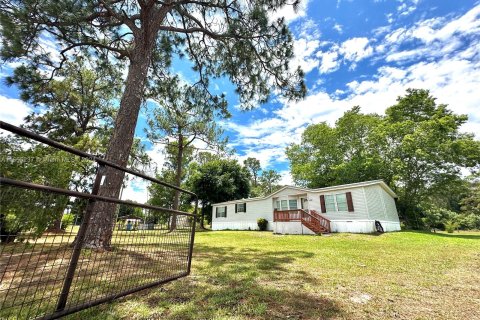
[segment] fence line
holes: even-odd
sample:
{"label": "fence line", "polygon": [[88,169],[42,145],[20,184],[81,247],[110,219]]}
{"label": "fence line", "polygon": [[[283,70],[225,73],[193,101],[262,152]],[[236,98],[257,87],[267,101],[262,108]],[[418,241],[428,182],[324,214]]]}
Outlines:
{"label": "fence line", "polygon": [[[27,138],[91,161],[97,164],[97,171],[91,193],[80,192],[18,179],[2,169],[0,180],[0,318],[6,317],[48,319],[55,319],[120,297],[187,276],[190,272],[194,240],[198,198],[191,192],[87,153],[59,143],[19,127],[0,121],[0,128],[22,137]],[[166,188],[188,194],[195,204],[193,213],[97,195],[106,166],[130,174]],[[83,248],[86,233],[97,221],[89,221],[95,205],[99,202],[143,211],[149,221],[138,219],[134,216],[127,216],[124,221],[107,226],[112,230],[112,249],[107,251],[94,251]],[[79,226],[71,226],[62,232],[52,233],[33,226],[46,219],[51,222],[53,213],[68,205],[76,210],[76,215],[82,219]],[[177,219],[176,230],[168,230],[172,218]],[[23,219],[19,225],[18,216]]]}

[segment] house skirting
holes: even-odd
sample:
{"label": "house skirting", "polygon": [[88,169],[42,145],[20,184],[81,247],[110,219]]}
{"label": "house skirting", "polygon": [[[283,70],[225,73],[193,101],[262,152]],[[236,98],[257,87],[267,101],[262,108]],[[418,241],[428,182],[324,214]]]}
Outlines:
{"label": "house skirting", "polygon": [[[213,221],[212,224],[212,230],[258,230],[258,225],[256,220],[252,220],[252,221],[247,220],[245,221],[231,221],[225,222]],[[267,230],[272,231],[273,229],[272,223],[270,220],[267,225]]]}
{"label": "house skirting", "polygon": [[[371,233],[376,232],[375,225],[375,220],[331,220],[331,232],[360,233]],[[299,221],[281,222],[275,222],[269,221],[266,229],[278,234],[314,234],[314,232],[309,229]],[[212,222],[212,230],[258,230],[258,226],[256,221],[247,221]],[[400,231],[400,224],[399,222],[379,220],[385,232]]]}
{"label": "house skirting", "polygon": [[[375,225],[375,220],[333,220],[330,225],[331,227],[331,232],[358,233],[371,233],[376,232]],[[305,226],[299,221],[293,221],[289,222],[273,222],[273,232],[279,234],[313,234],[315,233]],[[385,232],[400,231],[400,222],[384,221],[379,220]]]}
{"label": "house skirting", "polygon": [[[331,231],[334,232],[359,233],[371,233],[376,232],[375,224],[375,220],[331,220]],[[399,222],[379,220],[385,232],[399,231],[401,230]]]}
{"label": "house skirting", "polygon": [[305,226],[299,221],[292,221],[288,222],[273,222],[273,232],[276,234],[299,234],[314,235],[315,233],[311,230]]}

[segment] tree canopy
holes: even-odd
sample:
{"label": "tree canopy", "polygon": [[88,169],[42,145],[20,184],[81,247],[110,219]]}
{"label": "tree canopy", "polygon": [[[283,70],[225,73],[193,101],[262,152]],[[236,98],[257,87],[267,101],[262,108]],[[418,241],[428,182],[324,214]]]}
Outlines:
{"label": "tree canopy", "polygon": [[191,190],[197,194],[202,206],[202,215],[207,216],[209,222],[211,220],[211,204],[221,202],[249,197],[250,192],[249,174],[246,168],[242,166],[235,160],[222,159],[212,161],[196,167],[195,171],[191,173],[188,184]]}
{"label": "tree canopy", "polygon": [[244,165],[248,170],[253,179],[253,186],[256,187],[257,185],[257,180],[260,170],[261,172],[261,167],[260,162],[258,159],[251,157],[249,157],[243,161]]}
{"label": "tree canopy", "polygon": [[263,195],[265,195],[270,194],[281,187],[277,184],[281,181],[281,175],[276,171],[271,169],[269,170],[263,170],[260,178],[260,183],[262,190]]}
{"label": "tree canopy", "polygon": [[472,134],[462,133],[460,128],[467,120],[467,116],[455,114],[443,104],[437,104],[435,99],[428,90],[408,89],[404,97],[398,97],[396,104],[387,108],[385,117],[374,114],[362,114],[359,107],[355,107],[345,113],[332,127],[325,123],[315,124],[308,127],[303,134],[301,143],[290,145],[287,149],[287,155],[291,163],[292,175],[296,183],[310,187],[320,187],[378,179],[382,179],[396,191],[400,198],[398,205],[402,217],[414,225],[418,225],[422,202],[429,201],[437,193],[451,186],[457,185],[463,167],[478,171],[480,160],[480,142],[474,139]]}

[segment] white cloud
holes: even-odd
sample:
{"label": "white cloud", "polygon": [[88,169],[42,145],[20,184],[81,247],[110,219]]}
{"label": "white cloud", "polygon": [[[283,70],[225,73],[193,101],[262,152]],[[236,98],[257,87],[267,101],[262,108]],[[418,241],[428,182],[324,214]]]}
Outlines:
{"label": "white cloud", "polygon": [[397,12],[402,16],[406,16],[410,14],[417,9],[415,5],[410,5],[410,6],[405,3],[402,3],[401,5],[397,7]]}
{"label": "white cloud", "polygon": [[305,73],[307,73],[319,66],[319,61],[315,58],[314,54],[320,44],[320,40],[308,40],[304,38],[299,39],[294,41],[294,58],[292,64],[293,69],[296,69],[299,65]]}
{"label": "white cloud", "polygon": [[458,19],[454,19],[439,29],[436,29],[430,39],[431,43],[432,39],[447,40],[456,34],[469,35],[478,35],[480,31],[480,5],[477,5],[462,16]]}
{"label": "white cloud", "polygon": [[[463,15],[452,19],[448,21],[444,18],[438,17],[425,20],[418,22],[410,28],[402,27],[392,31],[386,35],[384,39],[376,48],[376,52],[390,52],[386,59],[387,62],[397,61],[398,62],[412,61],[420,58],[423,60],[430,58],[438,58],[453,54],[463,45],[464,39],[480,34],[480,4],[473,8]],[[416,40],[420,40],[421,44],[407,50],[398,49],[404,44],[411,43]],[[478,41],[473,41],[474,47],[478,45]],[[470,53],[476,49],[470,48]]]}
{"label": "white cloud", "polygon": [[343,29],[342,25],[341,25],[337,23],[333,26],[333,29],[337,31],[337,32],[341,34],[343,33]]}
{"label": "white cloud", "polygon": [[285,171],[280,171],[281,179],[279,183],[281,185],[294,185],[293,180],[293,179],[289,170],[283,170]]}
{"label": "white cloud", "polygon": [[[382,66],[372,78],[367,80],[355,80],[346,84],[346,90],[338,90],[331,94],[324,91],[313,92],[303,100],[298,102],[288,102],[279,98],[284,107],[272,112],[273,116],[244,125],[229,122],[226,127],[236,132],[238,138],[234,143],[238,146],[243,146],[246,150],[245,158],[251,156],[258,158],[264,167],[287,161],[284,151],[289,144],[299,142],[303,131],[308,124],[317,123],[324,121],[332,125],[342,114],[353,106],[360,105],[363,112],[383,114],[386,108],[394,104],[398,96],[404,95],[407,88],[422,88],[429,89],[438,102],[448,104],[450,109],[456,113],[469,115],[470,121],[461,129],[466,132],[475,132],[480,139],[480,117],[478,116],[479,104],[478,88],[480,88],[480,46],[475,46],[456,52],[454,56],[447,56],[437,61],[421,61],[410,65],[406,67]],[[341,100],[338,93],[345,97]]]}
{"label": "white cloud", "polygon": [[320,51],[315,54],[320,60],[319,72],[322,74],[334,72],[334,71],[338,70],[342,63],[350,63],[349,68],[350,70],[355,69],[357,62],[358,62],[374,54],[374,49],[370,44],[370,40],[365,37],[355,37],[347,40],[340,44],[332,43],[320,43],[325,46],[329,46],[329,49],[325,51]]}
{"label": "white cloud", "polygon": [[320,29],[318,25],[314,20],[310,19],[304,19],[300,25],[295,28],[296,33],[296,35],[297,33],[299,38],[303,38],[307,40],[312,40],[319,39],[321,35]]}
{"label": "white cloud", "polygon": [[10,98],[0,95],[0,119],[4,121],[14,125],[18,125],[23,124],[25,118],[32,110],[28,105],[19,99]]}
{"label": "white cloud", "polygon": [[303,2],[302,0],[296,9],[295,9],[293,5],[287,5],[283,6],[280,10],[275,11],[270,17],[272,19],[277,19],[283,17],[287,23],[289,23],[306,16],[309,0],[303,0]]}
{"label": "white cloud", "polygon": [[152,159],[152,165],[151,170],[153,174],[157,168],[158,172],[159,171],[161,170],[165,162],[165,153],[164,155],[165,146],[162,144],[154,144],[152,148],[146,151],[147,155]]}
{"label": "white cloud", "polygon": [[127,183],[127,185],[122,191],[121,200],[129,200],[134,201],[140,203],[146,203],[148,199],[148,194],[147,189],[148,183],[144,180],[139,178],[135,178]]}
{"label": "white cloud", "polygon": [[249,157],[253,157],[259,160],[262,168],[265,169],[271,168],[274,163],[283,163],[287,161],[285,153],[285,150],[278,145],[274,147],[270,147],[259,144],[257,147],[252,147],[246,150],[244,155],[237,157],[241,164],[242,162]]}
{"label": "white cloud", "polygon": [[394,14],[390,13],[386,15],[387,21],[389,24],[392,24],[394,21],[393,15]]}
{"label": "white cloud", "polygon": [[338,52],[334,50],[332,51],[324,52],[320,52],[316,55],[321,59],[321,61],[319,69],[320,73],[329,73],[335,71],[340,67],[341,61],[339,58]]}
{"label": "white cloud", "polygon": [[345,59],[355,62],[357,62],[369,56],[373,53],[373,48],[369,44],[369,39],[365,37],[359,37],[355,38],[352,38],[342,43],[341,48],[340,46],[339,52],[344,55]]}

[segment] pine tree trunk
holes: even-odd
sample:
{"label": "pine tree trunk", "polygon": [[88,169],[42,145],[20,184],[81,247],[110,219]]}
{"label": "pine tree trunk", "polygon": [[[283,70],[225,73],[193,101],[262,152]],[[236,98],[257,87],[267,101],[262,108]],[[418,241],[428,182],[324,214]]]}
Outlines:
{"label": "pine tree trunk", "polygon": [[[115,121],[115,128],[106,153],[106,159],[121,166],[126,166],[133,142],[135,129],[140,108],[143,101],[145,84],[151,59],[153,44],[139,43],[134,52],[129,68],[124,92],[121,100],[119,109]],[[114,216],[116,205],[103,202],[96,202],[89,223],[84,242],[84,248],[101,249],[109,249],[110,247],[114,224]],[[107,167],[104,182],[99,191],[99,195],[114,198],[118,198],[125,174],[115,169]]]}
{"label": "pine tree trunk", "polygon": [[[181,183],[182,172],[183,152],[183,137],[180,133],[178,143],[177,162],[176,169],[175,186],[180,187]],[[176,190],[175,190],[173,206],[174,211],[175,210],[179,210],[180,204],[180,191]],[[170,231],[170,232],[176,229],[177,223],[177,218],[176,214],[172,214],[171,218]]]}

